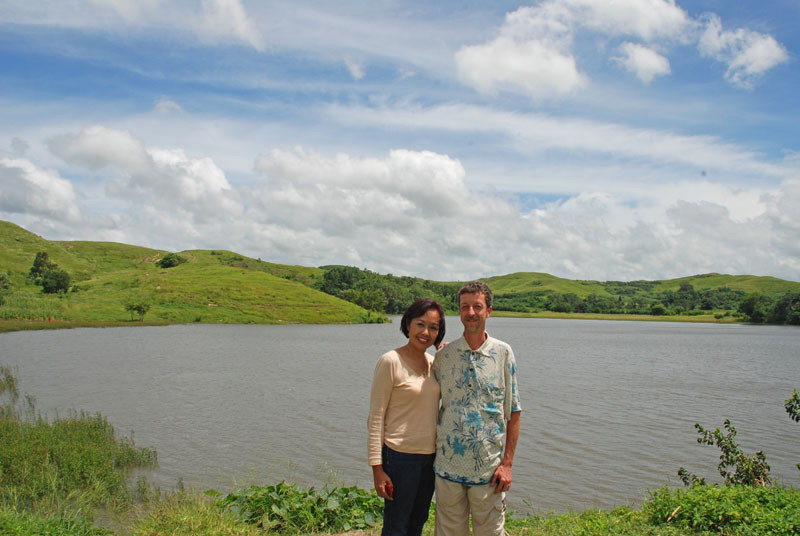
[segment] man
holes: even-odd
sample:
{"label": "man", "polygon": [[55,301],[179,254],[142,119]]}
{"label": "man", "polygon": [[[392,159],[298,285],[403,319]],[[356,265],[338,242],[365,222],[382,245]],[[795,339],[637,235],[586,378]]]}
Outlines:
{"label": "man", "polygon": [[441,387],[441,404],[437,429],[437,449],[434,467],[436,474],[436,507],[435,530],[437,536],[468,536],[469,520],[471,514],[474,536],[503,535],[505,518],[505,493],[511,485],[514,454],[519,434],[521,409],[517,388],[515,358],[509,345],[489,336],[484,326],[492,311],[492,295],[488,286],[479,280],[463,285],[458,294],[461,321],[464,327],[463,336],[437,352],[432,370]]}

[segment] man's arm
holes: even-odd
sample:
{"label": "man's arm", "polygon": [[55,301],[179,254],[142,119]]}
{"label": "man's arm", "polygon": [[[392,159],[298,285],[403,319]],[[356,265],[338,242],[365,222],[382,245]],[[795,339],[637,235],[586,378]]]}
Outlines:
{"label": "man's arm", "polygon": [[505,448],[503,458],[500,465],[496,470],[490,483],[495,486],[495,493],[506,491],[510,488],[512,477],[512,466],[520,429],[520,417],[521,411],[516,411],[511,413],[511,417],[507,424]]}

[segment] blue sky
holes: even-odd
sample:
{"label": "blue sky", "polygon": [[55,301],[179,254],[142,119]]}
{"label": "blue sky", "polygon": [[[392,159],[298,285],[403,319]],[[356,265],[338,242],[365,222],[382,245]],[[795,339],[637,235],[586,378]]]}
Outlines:
{"label": "blue sky", "polygon": [[663,279],[709,272],[770,275],[800,282],[800,105],[797,100],[800,1],[563,0],[475,2],[165,0],[5,1],[0,12],[0,216],[49,239],[109,240],[169,250],[228,249],[273,262],[311,266],[346,264],[381,272],[450,281],[534,270],[574,279],[618,280]]}

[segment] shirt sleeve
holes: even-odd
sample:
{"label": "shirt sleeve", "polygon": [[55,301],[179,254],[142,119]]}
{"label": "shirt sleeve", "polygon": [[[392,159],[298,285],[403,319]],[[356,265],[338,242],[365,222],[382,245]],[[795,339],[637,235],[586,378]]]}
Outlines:
{"label": "shirt sleeve", "polygon": [[373,466],[382,464],[382,447],[384,440],[385,416],[391,397],[394,380],[394,372],[391,359],[385,354],[379,360],[375,368],[370,397],[370,409],[368,419],[368,438],[367,443],[368,465]]}
{"label": "shirt sleeve", "polygon": [[520,402],[517,382],[516,365],[512,348],[508,347],[508,351],[507,360],[505,368],[505,385],[512,387],[505,390],[504,413],[506,421],[510,421],[511,413],[522,410]]}

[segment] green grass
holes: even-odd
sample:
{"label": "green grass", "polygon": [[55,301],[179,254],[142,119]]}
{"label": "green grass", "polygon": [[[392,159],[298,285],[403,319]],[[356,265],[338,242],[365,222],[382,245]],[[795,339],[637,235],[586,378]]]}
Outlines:
{"label": "green grass", "polygon": [[697,290],[727,287],[734,290],[739,290],[749,293],[757,292],[768,295],[781,295],[789,291],[794,292],[800,292],[800,282],[788,281],[768,276],[736,275],[729,275],[710,273],[669,280],[658,281],[652,292],[658,292],[670,290],[677,291],[682,283],[689,283]]}
{"label": "green grass", "polygon": [[601,295],[610,295],[599,281],[568,280],[544,273],[528,272],[519,272],[507,275],[484,278],[483,281],[489,285],[495,295],[524,292],[541,291],[564,294],[573,293],[583,298],[592,294]]}
{"label": "green grass", "polygon": [[[41,328],[64,327],[75,325],[118,325],[132,320],[124,305],[128,299],[143,300],[152,304],[144,319],[153,323],[352,323],[364,322],[368,313],[358,306],[310,288],[323,275],[320,269],[279,265],[245,257],[228,251],[197,250],[180,252],[189,262],[170,269],[159,268],[155,263],[168,252],[109,242],[50,242],[7,222],[0,222],[0,270],[8,273],[13,284],[0,310],[0,331],[8,331],[19,325],[19,321],[42,322]],[[52,260],[72,276],[73,292],[48,296],[25,279],[37,251],[46,251]]]}
{"label": "green grass", "polygon": [[114,534],[110,529],[95,526],[90,519],[78,513],[72,512],[63,512],[55,514],[40,514],[19,512],[13,509],[0,507],[0,534],[7,536],[96,536]]}
{"label": "green grass", "polygon": [[581,313],[562,313],[547,311],[542,311],[535,313],[525,313],[494,310],[491,316],[502,317],[529,318],[571,319],[600,320],[635,321],[714,323],[732,323],[741,322],[741,319],[729,314],[724,316],[711,312],[707,314],[693,315],[649,315],[627,314]]}
{"label": "green grass", "polygon": [[127,532],[132,536],[194,536],[198,535],[209,536],[264,536],[266,533],[231,513],[217,507],[215,503],[207,498],[196,494],[176,493],[158,501],[142,513],[140,517],[132,523]]}
{"label": "green grass", "polygon": [[116,506],[129,502],[126,479],[130,468],[156,464],[156,453],[149,449],[136,447],[132,439],[117,436],[112,425],[100,414],[92,415],[82,412],[49,420],[36,412],[34,399],[28,397],[20,398],[16,379],[8,367],[0,367],[0,398],[6,401],[0,408],[0,504],[14,508],[29,509],[44,506],[57,509],[65,503],[78,503],[91,506]]}

